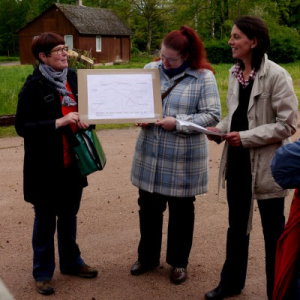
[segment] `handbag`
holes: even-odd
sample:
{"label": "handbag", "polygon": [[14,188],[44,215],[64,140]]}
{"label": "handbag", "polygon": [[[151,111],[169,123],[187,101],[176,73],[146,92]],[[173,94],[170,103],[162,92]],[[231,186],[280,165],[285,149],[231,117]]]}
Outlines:
{"label": "handbag", "polygon": [[73,146],[73,151],[75,155],[76,161],[80,171],[83,176],[86,176],[96,171],[103,169],[106,163],[106,157],[104,151],[100,142],[94,129],[89,129],[85,130],[81,130],[76,133],[75,136],[78,142],[77,145]]}

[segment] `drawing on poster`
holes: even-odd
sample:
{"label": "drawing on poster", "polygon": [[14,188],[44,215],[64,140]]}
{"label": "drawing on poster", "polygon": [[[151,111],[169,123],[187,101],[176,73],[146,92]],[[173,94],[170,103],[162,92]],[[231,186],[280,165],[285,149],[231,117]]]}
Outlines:
{"label": "drawing on poster", "polygon": [[153,100],[154,96],[153,94],[152,75],[150,74],[89,74],[87,77],[88,112],[88,119],[115,119],[140,118],[151,118],[155,117],[154,104]]}

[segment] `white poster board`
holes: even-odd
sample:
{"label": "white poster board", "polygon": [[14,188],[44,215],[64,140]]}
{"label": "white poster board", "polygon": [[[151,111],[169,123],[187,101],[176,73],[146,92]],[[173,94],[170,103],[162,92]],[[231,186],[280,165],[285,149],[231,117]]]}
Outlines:
{"label": "white poster board", "polygon": [[78,72],[78,84],[79,112],[81,120],[92,124],[103,123],[153,122],[162,117],[162,103],[160,89],[159,71],[156,69],[80,69]]}

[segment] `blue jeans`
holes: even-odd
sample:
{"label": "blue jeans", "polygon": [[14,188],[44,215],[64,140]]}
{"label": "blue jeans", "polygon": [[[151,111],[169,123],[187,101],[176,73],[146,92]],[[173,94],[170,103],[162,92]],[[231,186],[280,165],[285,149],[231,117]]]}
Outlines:
{"label": "blue jeans", "polygon": [[57,227],[58,248],[60,269],[62,273],[74,270],[85,263],[81,257],[79,248],[76,242],[77,220],[77,214],[79,209],[82,192],[82,187],[76,185],[72,185],[71,182],[65,182],[65,188],[63,192],[57,193],[57,197],[50,202],[48,201],[43,203],[42,201],[34,206],[35,215],[32,240],[33,252],[33,276],[36,281],[50,280],[53,275],[55,267],[54,235]]}

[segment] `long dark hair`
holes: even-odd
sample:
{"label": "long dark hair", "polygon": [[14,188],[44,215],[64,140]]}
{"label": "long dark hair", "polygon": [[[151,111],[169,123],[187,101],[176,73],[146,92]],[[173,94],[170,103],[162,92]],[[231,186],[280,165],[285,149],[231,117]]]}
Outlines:
{"label": "long dark hair", "polygon": [[[265,53],[269,50],[270,46],[270,41],[268,28],[263,20],[257,17],[253,16],[243,16],[236,19],[234,23],[238,28],[240,30],[251,40],[255,39],[257,40],[257,44],[255,48],[253,48],[252,57],[252,66],[255,70],[259,69],[263,58]],[[238,60],[242,67],[245,67],[242,61]]]}
{"label": "long dark hair", "polygon": [[182,57],[187,57],[187,61],[191,69],[199,69],[203,68],[213,70],[212,66],[210,64],[207,59],[206,52],[204,45],[197,33],[191,28],[185,25],[178,30],[172,31],[165,36],[162,42],[163,45],[174,50],[178,51]]}

